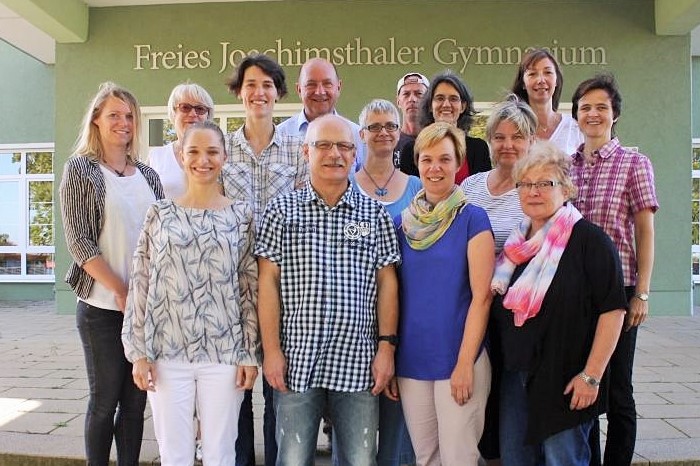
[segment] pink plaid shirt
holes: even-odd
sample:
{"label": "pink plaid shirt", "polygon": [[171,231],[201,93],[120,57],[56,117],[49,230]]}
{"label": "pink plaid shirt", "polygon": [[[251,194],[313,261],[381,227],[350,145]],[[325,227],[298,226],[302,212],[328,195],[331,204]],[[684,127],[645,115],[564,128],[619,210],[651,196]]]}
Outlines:
{"label": "pink plaid shirt", "polygon": [[570,174],[574,184],[578,189],[577,197],[573,201],[574,205],[586,219],[601,227],[611,238],[618,250],[622,264],[625,286],[636,286],[637,263],[634,247],[634,214],[645,209],[651,209],[654,213],[659,207],[655,192],[653,168],[649,159],[635,149],[622,147],[617,138],[614,138],[594,153],[595,160],[594,164],[586,164],[581,145],[574,155]]}

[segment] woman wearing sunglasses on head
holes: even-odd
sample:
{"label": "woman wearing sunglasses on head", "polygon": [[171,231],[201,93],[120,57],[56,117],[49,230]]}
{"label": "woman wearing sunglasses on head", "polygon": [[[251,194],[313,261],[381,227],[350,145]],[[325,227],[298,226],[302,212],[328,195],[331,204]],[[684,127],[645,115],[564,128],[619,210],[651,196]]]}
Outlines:
{"label": "woman wearing sunglasses on head", "polygon": [[181,143],[184,133],[188,127],[195,123],[213,119],[214,102],[208,92],[202,87],[194,83],[183,83],[176,86],[171,92],[168,102],[168,116],[175,129],[177,139],[171,143],[164,146],[151,149],[148,163],[158,174],[162,182],[166,197],[170,199],[183,195],[186,189],[186,180],[180,155]]}

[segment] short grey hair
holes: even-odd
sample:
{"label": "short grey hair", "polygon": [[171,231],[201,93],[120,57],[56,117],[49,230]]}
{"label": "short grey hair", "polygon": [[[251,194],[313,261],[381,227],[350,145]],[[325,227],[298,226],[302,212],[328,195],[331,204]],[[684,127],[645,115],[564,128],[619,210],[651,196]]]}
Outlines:
{"label": "short grey hair", "polygon": [[521,181],[524,174],[533,169],[541,169],[548,168],[553,170],[556,180],[561,183],[563,188],[568,194],[568,199],[575,199],[577,191],[570,176],[570,169],[572,162],[572,158],[560,149],[553,143],[547,140],[541,140],[532,145],[527,155],[518,160],[514,166],[512,175],[515,182]]}
{"label": "short grey hair", "polygon": [[177,85],[173,89],[168,100],[168,116],[171,122],[174,124],[176,106],[188,97],[200,104],[205,105],[208,109],[207,120],[213,120],[214,114],[214,103],[212,98],[208,92],[201,86],[195,83],[186,82]]}
{"label": "short grey hair", "polygon": [[380,99],[374,99],[363,108],[359,116],[359,124],[361,128],[365,128],[369,114],[390,114],[396,119],[396,123],[400,125],[400,115],[395,105],[388,100]]}

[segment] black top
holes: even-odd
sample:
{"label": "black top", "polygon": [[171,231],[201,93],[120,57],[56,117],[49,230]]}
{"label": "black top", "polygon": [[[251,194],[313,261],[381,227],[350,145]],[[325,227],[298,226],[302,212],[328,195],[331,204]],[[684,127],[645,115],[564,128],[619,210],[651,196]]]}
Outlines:
{"label": "black top", "polygon": [[[483,139],[466,136],[466,156],[469,175],[492,170],[488,146]],[[402,172],[409,175],[419,176],[417,168],[414,161],[414,148],[415,138],[402,133],[397,148],[400,152],[399,159],[399,167]],[[403,137],[404,142],[400,141]]]}
{"label": "black top", "polygon": [[[607,407],[606,375],[600,389],[596,403],[584,410],[574,411],[569,409],[571,395],[562,395],[569,381],[584,368],[591,349],[599,316],[605,312],[627,308],[621,265],[617,251],[611,240],[600,228],[582,218],[575,225],[554,277],[546,293],[539,314],[526,321],[522,327],[515,327],[512,312],[502,306],[503,296],[497,295],[492,303],[492,319],[499,337],[504,369],[529,372],[527,391],[528,397],[528,430],[526,438],[527,443],[539,443],[554,434],[566,430],[589,420],[604,412]],[[526,263],[516,268],[511,281],[511,286],[524,270]]]}

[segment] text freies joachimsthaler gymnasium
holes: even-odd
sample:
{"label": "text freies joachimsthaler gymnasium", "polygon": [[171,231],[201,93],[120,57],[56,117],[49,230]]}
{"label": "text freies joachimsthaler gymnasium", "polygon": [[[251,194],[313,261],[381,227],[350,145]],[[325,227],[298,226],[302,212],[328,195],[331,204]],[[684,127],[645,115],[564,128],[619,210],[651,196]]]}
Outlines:
{"label": "text freies joachimsthaler gymnasium", "polygon": [[[381,43],[365,44],[361,37],[353,37],[344,44],[325,46],[308,45],[299,40],[288,41],[279,37],[273,43],[257,48],[240,48],[229,42],[219,42],[217,49],[191,49],[180,43],[171,48],[162,48],[147,44],[134,44],[134,70],[210,69],[213,65],[220,74],[232,69],[248,54],[263,53],[273,58],[285,67],[300,66],[310,58],[321,57],[339,66],[424,65],[431,61],[441,65],[450,67],[462,73],[471,65],[516,65],[520,62],[522,55],[534,47],[517,45],[507,46],[477,45],[462,44],[456,39],[448,37],[438,39],[430,46],[401,43],[391,36]],[[553,39],[545,46],[562,65],[608,65],[606,47],[585,45],[564,45]]]}

